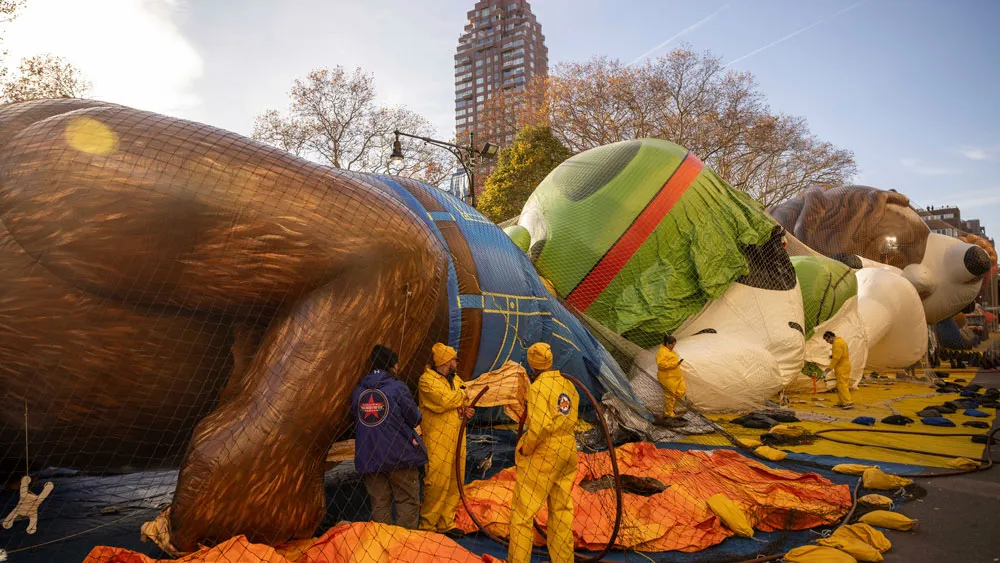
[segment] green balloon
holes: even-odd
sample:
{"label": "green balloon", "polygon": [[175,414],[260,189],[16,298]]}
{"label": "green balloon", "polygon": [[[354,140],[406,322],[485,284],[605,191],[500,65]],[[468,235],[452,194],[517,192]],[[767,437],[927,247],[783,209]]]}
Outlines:
{"label": "green balloon", "polygon": [[527,253],[528,251],[531,240],[531,236],[529,232],[525,227],[518,225],[514,225],[504,229],[504,231],[511,239],[523,252]]}

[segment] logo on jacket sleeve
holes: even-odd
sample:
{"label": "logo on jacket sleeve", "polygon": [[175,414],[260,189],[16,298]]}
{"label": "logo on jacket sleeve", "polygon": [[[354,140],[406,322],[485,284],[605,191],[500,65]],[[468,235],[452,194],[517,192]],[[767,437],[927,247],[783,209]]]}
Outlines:
{"label": "logo on jacket sleeve", "polygon": [[359,397],[358,410],[358,420],[366,426],[372,427],[377,426],[384,421],[388,413],[388,402],[386,397],[379,389],[367,389],[361,393]]}
{"label": "logo on jacket sleeve", "polygon": [[563,415],[568,415],[572,407],[572,403],[570,397],[565,393],[561,393],[558,397],[557,408],[559,413]]}

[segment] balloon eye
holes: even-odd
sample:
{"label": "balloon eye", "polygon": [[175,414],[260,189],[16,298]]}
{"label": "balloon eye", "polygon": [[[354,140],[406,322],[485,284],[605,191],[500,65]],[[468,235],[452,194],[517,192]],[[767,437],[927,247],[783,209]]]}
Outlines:
{"label": "balloon eye", "polygon": [[799,324],[795,322],[791,321],[792,322],[788,322],[788,326],[798,331],[804,335],[804,331],[803,327]]}
{"label": "balloon eye", "polygon": [[711,328],[708,328],[701,330],[694,334],[716,334],[717,332],[715,329]]}

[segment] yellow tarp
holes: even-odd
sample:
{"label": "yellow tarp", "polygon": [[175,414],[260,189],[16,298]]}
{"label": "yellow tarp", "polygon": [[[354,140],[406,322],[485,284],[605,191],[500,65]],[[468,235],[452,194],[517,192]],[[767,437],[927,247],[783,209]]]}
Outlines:
{"label": "yellow tarp", "polygon": [[527,393],[530,383],[527,373],[521,365],[508,360],[498,370],[482,374],[473,380],[466,383],[466,394],[470,402],[484,388],[489,388],[477,403],[477,407],[491,407],[502,406],[506,415],[516,422],[523,416]]}
{"label": "yellow tarp", "polygon": [[[835,423],[804,421],[794,424],[813,432],[830,428],[860,429],[865,427],[849,422],[858,416],[871,416],[878,421],[893,414],[889,404],[900,414],[912,418],[915,422],[904,427],[877,422],[874,429],[917,431],[940,434],[979,432],[985,431],[962,426],[962,422],[979,420],[992,424],[995,413],[995,409],[983,409],[991,417],[977,418],[964,416],[961,409],[955,414],[945,416],[956,424],[955,428],[936,427],[922,424],[915,413],[925,408],[961,398],[956,394],[936,393],[930,385],[910,382],[877,380],[863,385],[852,393],[856,408],[845,411],[833,406],[836,401],[835,393],[798,393],[786,395],[791,402],[786,408],[837,418]],[[982,458],[984,445],[973,443],[969,437],[940,437],[860,432],[831,433],[831,437],[853,442],[915,449],[942,453],[951,457]],[[781,446],[782,450],[819,455],[827,455],[875,461],[937,467],[950,467],[948,458],[894,451],[875,447],[847,445],[820,439],[811,445]],[[757,439],[768,431],[746,428],[728,423],[739,414],[709,415],[708,417],[741,440]],[[720,446],[732,446],[726,438],[717,433],[686,437],[681,442]]]}

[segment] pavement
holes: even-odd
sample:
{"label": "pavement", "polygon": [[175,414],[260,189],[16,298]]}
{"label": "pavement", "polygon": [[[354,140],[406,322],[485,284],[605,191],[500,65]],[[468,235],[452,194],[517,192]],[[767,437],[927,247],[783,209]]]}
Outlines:
{"label": "pavement", "polygon": [[[920,520],[917,530],[909,532],[886,532],[894,547],[884,555],[886,563],[939,563],[990,563],[1000,561],[1000,518],[997,513],[1000,506],[1000,466],[984,471],[960,476],[931,479],[915,479],[916,483],[927,490],[926,497],[903,505],[898,512]],[[978,373],[973,381],[985,387],[1000,387],[1000,373]],[[992,446],[992,454],[1000,465],[1000,446]],[[994,429],[999,424],[994,420]]]}

